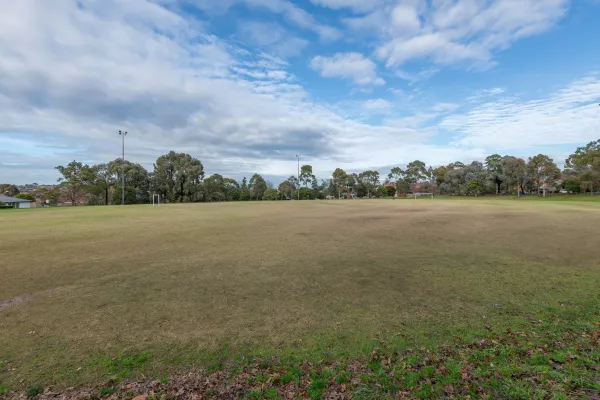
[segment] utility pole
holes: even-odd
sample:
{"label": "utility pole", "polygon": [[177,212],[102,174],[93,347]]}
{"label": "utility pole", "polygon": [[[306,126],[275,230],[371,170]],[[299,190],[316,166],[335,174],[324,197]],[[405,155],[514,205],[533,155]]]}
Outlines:
{"label": "utility pole", "polygon": [[121,168],[122,180],[122,204],[120,205],[124,205],[125,197],[125,193],[124,189],[125,185],[125,163],[124,165],[125,159],[125,137],[127,134],[127,132],[119,130],[118,132],[119,134],[122,138],[122,164]]}
{"label": "utility pole", "polygon": [[[297,175],[298,184],[300,184],[300,159],[301,155],[297,154],[296,156],[298,160],[298,177]],[[300,200],[300,192],[298,188],[298,200]]]}

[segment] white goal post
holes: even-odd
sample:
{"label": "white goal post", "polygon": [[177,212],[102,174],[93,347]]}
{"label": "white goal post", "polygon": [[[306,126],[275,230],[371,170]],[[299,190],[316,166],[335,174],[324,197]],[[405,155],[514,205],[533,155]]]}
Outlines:
{"label": "white goal post", "polygon": [[158,194],[153,194],[152,197],[152,205],[158,207],[160,206],[160,195]]}
{"label": "white goal post", "polygon": [[428,196],[428,197],[430,196],[432,200],[434,197],[434,193],[414,193],[414,199],[417,199],[419,197]]}

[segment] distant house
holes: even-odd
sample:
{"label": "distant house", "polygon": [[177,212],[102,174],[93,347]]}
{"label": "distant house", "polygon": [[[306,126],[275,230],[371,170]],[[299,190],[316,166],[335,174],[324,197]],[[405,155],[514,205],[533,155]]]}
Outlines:
{"label": "distant house", "polygon": [[6,196],[0,195],[0,202],[2,202],[7,205],[12,206],[15,208],[19,208],[23,209],[27,208],[31,208],[31,203],[33,203],[29,200],[17,198]]}

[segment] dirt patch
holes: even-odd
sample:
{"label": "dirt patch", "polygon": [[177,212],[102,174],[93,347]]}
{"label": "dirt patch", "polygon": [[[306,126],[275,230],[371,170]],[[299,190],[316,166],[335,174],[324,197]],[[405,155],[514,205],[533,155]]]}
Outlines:
{"label": "dirt patch", "polygon": [[55,291],[57,289],[56,288],[34,293],[17,296],[7,300],[0,301],[0,311],[10,308],[17,305],[31,301],[36,297],[40,295],[47,294]]}

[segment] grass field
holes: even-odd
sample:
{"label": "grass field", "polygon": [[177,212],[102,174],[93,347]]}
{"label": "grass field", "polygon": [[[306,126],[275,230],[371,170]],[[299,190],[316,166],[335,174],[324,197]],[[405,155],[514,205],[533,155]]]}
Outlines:
{"label": "grass field", "polygon": [[[379,367],[347,381],[355,398],[383,397],[406,389],[407,396],[433,397],[448,396],[449,386],[458,392],[459,383],[436,385],[435,372],[417,369],[417,378],[409,378],[411,351],[430,352],[453,343],[467,344],[486,335],[502,345],[501,335],[526,329],[537,333],[521,342],[530,344],[534,354],[522,357],[526,374],[531,368],[548,369],[546,380],[557,384],[533,383],[513,371],[494,389],[492,380],[474,386],[490,385],[492,397],[521,398],[569,398],[600,390],[600,374],[588,365],[600,363],[600,352],[585,340],[595,340],[594,326],[600,321],[600,201],[586,200],[437,200],[270,202],[111,207],[83,207],[31,210],[12,210],[0,212],[0,394],[39,387],[63,388],[73,385],[101,385],[111,379],[143,377],[165,379],[167,375],[196,371],[208,374],[220,369],[241,371],[257,357],[292,366],[307,361],[314,365],[324,362],[332,372],[307,372],[308,394],[315,399],[326,393],[329,382],[345,383],[334,363],[371,359],[377,352]],[[403,374],[391,389],[369,380],[395,363],[394,374]],[[544,345],[549,355],[558,341],[564,362],[548,356],[538,364],[528,364]],[[551,375],[553,363],[568,363],[573,353],[587,372],[563,367],[560,377]],[[262,384],[248,397],[272,397],[278,394]],[[520,361],[507,356],[497,364],[521,368]],[[482,348],[482,361],[492,373],[496,369]],[[455,354],[456,365],[479,365]],[[565,332],[577,332],[577,338],[568,339]],[[466,378],[462,368],[455,381]],[[567,383],[579,375],[582,382]]]}

